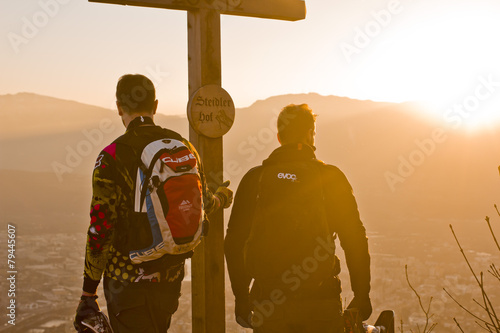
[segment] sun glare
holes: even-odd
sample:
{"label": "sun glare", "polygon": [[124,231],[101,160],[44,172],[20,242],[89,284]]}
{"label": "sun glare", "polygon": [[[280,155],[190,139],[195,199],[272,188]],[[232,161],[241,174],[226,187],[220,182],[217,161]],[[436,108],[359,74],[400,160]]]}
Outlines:
{"label": "sun glare", "polygon": [[483,9],[470,9],[463,8],[442,15],[427,15],[425,20],[411,23],[399,21],[399,26],[387,30],[371,47],[362,64],[358,66],[357,75],[366,89],[365,94],[384,97],[383,99],[396,102],[409,101],[421,101],[432,116],[440,118],[451,126],[475,129],[488,125],[500,125],[500,45],[497,34],[500,30],[500,21],[496,18],[497,13]]}

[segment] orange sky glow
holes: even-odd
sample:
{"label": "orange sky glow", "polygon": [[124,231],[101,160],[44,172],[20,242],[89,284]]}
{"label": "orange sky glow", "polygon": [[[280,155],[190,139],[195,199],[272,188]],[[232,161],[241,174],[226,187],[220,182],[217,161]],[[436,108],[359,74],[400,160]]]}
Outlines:
{"label": "orange sky glow", "polygon": [[[228,16],[222,17],[222,64],[223,86],[231,95],[237,107],[245,107],[257,100],[280,94],[317,92],[323,95],[334,95],[391,102],[420,101],[425,103],[429,114],[452,126],[459,121],[472,127],[495,123],[500,120],[500,44],[496,41],[500,30],[500,3],[482,0],[442,1],[383,0],[369,1],[364,0],[340,1],[306,0],[307,17],[304,21],[290,22]],[[168,114],[184,114],[188,98],[187,79],[187,33],[186,12],[179,11],[90,3],[85,0],[32,0],[20,2],[5,1],[0,4],[0,19],[2,78],[0,82],[0,94],[31,92],[114,109],[114,89],[118,77],[125,73],[144,73],[156,83],[160,103],[159,111]]]}

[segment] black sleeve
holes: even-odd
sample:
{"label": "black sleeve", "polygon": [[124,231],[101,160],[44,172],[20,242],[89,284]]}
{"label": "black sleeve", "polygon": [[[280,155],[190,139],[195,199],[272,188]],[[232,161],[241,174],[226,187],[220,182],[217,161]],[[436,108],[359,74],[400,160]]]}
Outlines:
{"label": "black sleeve", "polygon": [[254,210],[256,204],[257,188],[256,183],[258,180],[259,168],[254,168],[247,173],[241,181],[236,192],[226,234],[224,247],[227,266],[232,288],[234,294],[237,299],[243,299],[248,298],[249,288],[252,278],[246,274],[244,266],[244,247],[250,233]]}
{"label": "black sleeve", "polygon": [[338,168],[331,166],[327,166],[328,170],[327,188],[326,189],[328,201],[331,201],[328,212],[330,221],[333,229],[337,234],[346,257],[346,262],[349,272],[351,283],[351,287],[355,295],[363,296],[369,294],[370,288],[370,258],[365,228],[360,218],[356,201],[349,183],[345,175]]}

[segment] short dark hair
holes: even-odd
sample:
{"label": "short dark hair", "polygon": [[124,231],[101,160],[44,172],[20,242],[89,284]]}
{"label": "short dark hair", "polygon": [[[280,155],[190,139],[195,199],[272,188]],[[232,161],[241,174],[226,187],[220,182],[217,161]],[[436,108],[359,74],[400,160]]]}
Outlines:
{"label": "short dark hair", "polygon": [[278,127],[278,133],[281,141],[287,143],[293,143],[302,141],[310,129],[314,129],[314,127],[317,116],[307,104],[296,105],[294,104],[290,104],[282,109],[278,117],[277,125]]}
{"label": "short dark hair", "polygon": [[117,102],[123,110],[125,112],[131,114],[136,113],[153,111],[154,103],[156,99],[154,86],[151,80],[144,75],[136,74],[128,74],[121,76],[117,84],[116,95]]}

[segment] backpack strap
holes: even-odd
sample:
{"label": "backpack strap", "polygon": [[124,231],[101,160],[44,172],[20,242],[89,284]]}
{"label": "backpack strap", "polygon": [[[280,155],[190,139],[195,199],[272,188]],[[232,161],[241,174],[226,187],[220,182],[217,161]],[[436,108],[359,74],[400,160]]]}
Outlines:
{"label": "backpack strap", "polygon": [[[141,154],[145,147],[151,143],[157,140],[166,139],[170,139],[177,140],[182,142],[183,138],[180,134],[174,131],[165,128],[161,128],[163,133],[163,135],[153,139],[138,144],[136,140],[133,140],[133,136],[137,128],[133,128],[130,132],[127,132],[115,140],[115,143],[122,144],[127,146],[131,149],[136,161],[137,168],[141,170],[145,176],[141,183],[140,207],[139,212],[141,212],[143,207],[144,202],[147,194],[148,186],[143,186],[149,183],[154,166],[153,162],[148,169],[142,161]],[[164,151],[160,150],[153,158],[151,161],[156,161],[160,154]]]}
{"label": "backpack strap", "polygon": [[328,222],[327,214],[326,209],[327,205],[326,196],[324,188],[324,183],[323,172],[322,168],[325,164],[324,162],[315,158],[313,160],[317,166],[319,176],[320,180],[320,186],[321,196],[323,203],[322,208],[322,214],[323,222],[326,223],[327,229],[328,229],[330,233],[334,234],[332,231]]}
{"label": "backpack strap", "polygon": [[[326,165],[323,161],[316,159],[315,160],[318,164],[318,170],[321,181],[321,188],[323,204],[322,214],[323,222],[326,223],[326,226],[329,232],[332,236],[334,241],[337,237],[337,234],[332,229],[328,219],[326,207],[327,207],[327,200],[325,190],[323,185],[324,183],[323,170]],[[340,260],[334,252],[333,256],[334,264],[333,272],[336,277],[340,272],[341,268],[340,264]]]}
{"label": "backpack strap", "polygon": [[141,157],[139,157],[139,168],[143,171],[144,177],[143,181],[142,182],[142,186],[140,200],[140,207],[139,211],[142,211],[142,209],[147,193],[149,181],[150,181],[153,170],[157,160],[165,150],[166,149],[160,149],[152,158],[148,169],[146,167],[142,161]]}
{"label": "backpack strap", "polygon": [[130,148],[134,157],[135,163],[138,169],[140,169],[146,177],[141,181],[141,188],[142,186],[141,195],[141,200],[139,212],[143,211],[142,210],[143,202],[145,198],[148,187],[143,185],[149,183],[149,177],[151,176],[151,172],[148,172],[148,170],[142,161],[140,154],[143,150],[151,141],[144,144],[138,145],[136,142],[132,143],[130,137],[129,139],[126,132],[125,134],[116,139],[115,143],[124,145]]}
{"label": "backpack strap", "polygon": [[260,196],[262,188],[262,181],[264,174],[264,166],[262,166],[262,169],[259,176],[257,184],[257,194],[256,201],[257,203],[260,202]]}

